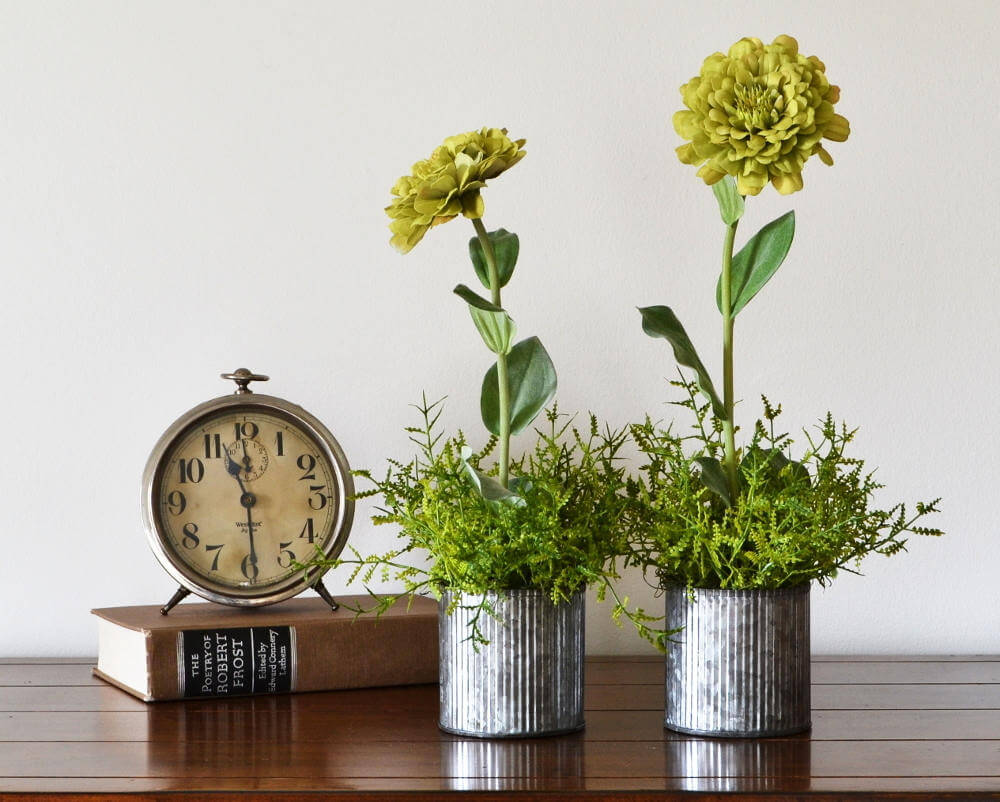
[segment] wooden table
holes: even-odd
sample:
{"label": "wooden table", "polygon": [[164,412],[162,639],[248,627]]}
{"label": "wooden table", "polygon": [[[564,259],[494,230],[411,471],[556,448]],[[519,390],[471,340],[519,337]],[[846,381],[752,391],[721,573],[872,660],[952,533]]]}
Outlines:
{"label": "wooden table", "polygon": [[91,677],[89,660],[0,660],[0,799],[71,794],[84,799],[107,799],[109,794],[130,794],[132,798],[243,799],[246,791],[291,802],[324,798],[436,800],[464,791],[477,798],[506,799],[512,790],[527,799],[713,799],[744,791],[755,799],[1000,799],[1000,657],[818,657],[813,662],[813,730],[811,735],[752,741],[696,739],[662,729],[662,661],[654,658],[590,658],[587,667],[587,728],[580,734],[540,740],[484,741],[447,736],[436,728],[437,687],[425,686],[148,705]]}

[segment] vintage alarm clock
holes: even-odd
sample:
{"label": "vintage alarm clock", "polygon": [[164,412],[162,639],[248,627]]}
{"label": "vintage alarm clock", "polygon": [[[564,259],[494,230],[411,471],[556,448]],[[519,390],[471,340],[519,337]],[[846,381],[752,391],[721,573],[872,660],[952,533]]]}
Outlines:
{"label": "vintage alarm clock", "polygon": [[159,439],[148,460],[142,482],[142,515],[150,546],[162,566],[181,586],[160,612],[165,614],[191,591],[213,602],[244,607],[265,605],[287,599],[311,587],[334,609],[338,606],[321,582],[322,570],[295,567],[318,556],[334,559],[344,547],[353,521],[354,491],[349,465],[336,439],[318,419],[292,402],[250,391],[249,383],[269,380],[244,368],[221,377],[236,382],[236,393],[202,403],[180,416]]}

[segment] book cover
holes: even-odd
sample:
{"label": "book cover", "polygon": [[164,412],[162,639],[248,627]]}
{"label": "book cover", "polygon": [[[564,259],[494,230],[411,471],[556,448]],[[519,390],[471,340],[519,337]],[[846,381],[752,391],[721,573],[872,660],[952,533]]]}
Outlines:
{"label": "book cover", "polygon": [[[208,603],[180,604],[164,617],[159,605],[131,606],[91,610],[98,619],[99,655],[94,674],[146,701],[219,697],[429,683],[438,681],[438,608],[435,600],[418,596],[408,607],[404,598],[379,617],[369,613],[358,616],[343,607],[333,612],[320,598],[298,598],[261,608],[237,608]],[[340,600],[350,606],[363,606],[373,601],[367,596],[344,596]]]}

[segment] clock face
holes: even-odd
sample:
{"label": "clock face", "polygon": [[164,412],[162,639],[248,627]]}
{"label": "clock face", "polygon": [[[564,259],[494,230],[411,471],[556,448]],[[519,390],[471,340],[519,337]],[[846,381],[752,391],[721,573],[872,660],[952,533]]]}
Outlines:
{"label": "clock face", "polygon": [[173,439],[160,458],[149,496],[160,544],[175,567],[194,584],[224,595],[254,597],[304,583],[303,571],[294,567],[296,561],[306,562],[317,556],[317,548],[328,554],[343,519],[344,490],[342,475],[315,434],[292,416],[268,407],[245,405],[220,409],[195,419]]}

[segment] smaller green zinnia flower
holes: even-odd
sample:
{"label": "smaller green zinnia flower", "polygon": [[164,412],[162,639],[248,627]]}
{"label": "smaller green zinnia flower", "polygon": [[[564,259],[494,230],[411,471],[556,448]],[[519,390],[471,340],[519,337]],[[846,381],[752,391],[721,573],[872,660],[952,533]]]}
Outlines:
{"label": "smaller green zinnia flower", "polygon": [[484,128],[449,137],[428,158],[413,165],[410,175],[401,177],[391,190],[394,199],[385,210],[390,218],[391,244],[402,253],[407,253],[419,242],[430,227],[449,221],[460,214],[471,219],[482,218],[485,207],[480,192],[486,181],[499,175],[523,158],[525,140],[511,140],[507,135],[507,129]]}
{"label": "smaller green zinnia flower", "polygon": [[698,174],[709,185],[728,175],[735,177],[741,195],[756,195],[770,181],[781,194],[789,194],[803,188],[802,169],[807,159],[816,154],[828,165],[834,162],[820,140],[845,141],[850,133],[849,122],[832,108],[839,99],[839,88],[828,83],[823,62],[814,56],[801,56],[795,38],[779,35],[770,46],[755,38],[744,38],[732,46],[726,55],[717,52],[705,59],[699,75],[680,88],[687,109],[674,113],[673,128],[689,142],[676,149],[679,158],[685,164],[702,165]]}

